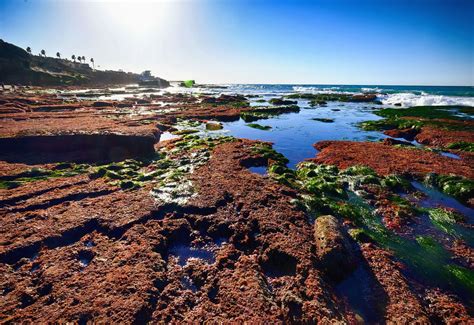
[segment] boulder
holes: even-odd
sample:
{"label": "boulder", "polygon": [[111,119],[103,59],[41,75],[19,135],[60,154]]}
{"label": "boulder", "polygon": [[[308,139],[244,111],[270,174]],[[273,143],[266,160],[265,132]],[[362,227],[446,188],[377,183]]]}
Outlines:
{"label": "boulder", "polygon": [[404,141],[403,140],[399,140],[391,138],[386,138],[383,140],[383,144],[388,145],[402,145],[409,146],[413,146],[415,145],[410,142]]}
{"label": "boulder", "polygon": [[314,233],[316,250],[316,254],[323,268],[329,277],[337,281],[341,280],[355,269],[356,264],[356,259],[349,239],[340,226],[338,221],[333,215],[325,215],[317,218],[314,227]]}

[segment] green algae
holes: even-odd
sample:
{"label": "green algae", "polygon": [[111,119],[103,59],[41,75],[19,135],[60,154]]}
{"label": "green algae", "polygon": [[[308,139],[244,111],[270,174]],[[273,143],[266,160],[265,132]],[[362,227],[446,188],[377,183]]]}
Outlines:
{"label": "green algae", "polygon": [[415,106],[408,108],[387,108],[381,109],[375,112],[375,114],[386,118],[411,117],[417,117],[429,119],[459,119],[461,118],[455,115],[462,106]]}
{"label": "green algae", "polygon": [[381,184],[382,186],[392,190],[404,190],[406,191],[412,189],[412,186],[410,182],[405,178],[399,175],[391,174],[392,175],[388,175],[381,180]]}
{"label": "green algae", "polygon": [[426,123],[417,120],[394,118],[389,118],[385,119],[370,121],[365,121],[358,124],[358,126],[364,130],[369,131],[380,131],[392,129],[403,129],[412,128],[418,130]]}
{"label": "green algae", "polygon": [[458,150],[469,152],[474,152],[474,143],[470,142],[460,141],[458,142],[456,142],[448,144],[445,148],[449,149],[453,149]]}
{"label": "green algae", "polygon": [[259,155],[269,160],[272,160],[274,164],[278,165],[285,166],[289,161],[283,154],[279,153],[273,149],[271,144],[259,142],[252,147],[252,153]]}
{"label": "green algae", "polygon": [[64,163],[58,163],[51,169],[37,168],[33,168],[24,172],[14,175],[10,176],[6,176],[0,177],[0,189],[12,189],[20,186],[26,183],[29,183],[54,178],[71,177],[88,172],[90,166],[86,164]]}
{"label": "green algae", "polygon": [[256,107],[251,110],[244,112],[242,112],[240,116],[244,121],[248,123],[256,121],[262,119],[267,119],[279,115],[287,113],[299,112],[300,110],[299,105],[287,105],[285,106],[260,106]]}
{"label": "green algae", "polygon": [[273,128],[270,126],[265,126],[255,123],[248,123],[250,124],[245,124],[248,126],[252,128],[258,129],[261,130],[266,130],[264,131],[269,130]]}
{"label": "green algae", "polygon": [[357,125],[363,129],[369,131],[378,131],[392,129],[401,129],[412,128],[419,129],[423,126],[432,126],[438,128],[449,130],[464,130],[468,131],[472,129],[472,126],[468,124],[456,123],[447,123],[444,121],[438,121],[435,119],[446,119],[456,121],[461,121],[465,119],[461,116],[458,116],[458,112],[467,109],[466,107],[458,106],[417,106],[403,109],[399,108],[386,108],[375,111],[375,114],[385,118],[381,120],[369,121],[362,122]]}
{"label": "green algae", "polygon": [[434,186],[441,190],[444,193],[455,198],[464,203],[467,203],[468,200],[474,196],[474,181],[468,179],[461,176],[451,175],[446,175],[428,174],[425,178],[424,183],[429,186]]}
{"label": "green algae", "polygon": [[469,290],[471,294],[474,294],[474,273],[473,271],[458,265],[454,265],[453,264],[449,265],[446,265],[445,268],[449,274],[453,276],[458,283],[465,287]]}
{"label": "green algae", "polygon": [[199,130],[193,129],[185,129],[181,130],[178,130],[171,132],[172,134],[177,135],[184,135],[193,134],[199,132]]}
{"label": "green algae", "polygon": [[[445,248],[435,237],[423,235],[401,235],[385,227],[383,222],[372,202],[370,195],[365,192],[361,186],[369,181],[372,186],[378,186],[389,193],[387,198],[391,203],[420,217],[427,216],[432,220],[433,228],[441,229],[451,237],[465,240],[468,244],[472,245],[472,231],[457,223],[462,219],[452,212],[441,209],[430,209],[418,208],[409,201],[396,193],[400,190],[407,191],[414,189],[409,180],[399,175],[378,176],[371,168],[364,166],[354,166],[344,170],[339,170],[336,166],[320,165],[310,162],[303,162],[298,165],[296,170],[288,176],[285,167],[279,164],[270,167],[269,174],[275,180],[285,184],[289,182],[292,187],[298,191],[298,198],[292,201],[296,207],[306,213],[310,222],[322,215],[331,214],[343,220],[351,220],[351,225],[349,231],[350,236],[356,241],[360,243],[372,242],[393,253],[396,260],[402,261],[414,276],[419,277],[432,285],[453,288],[458,292],[472,291],[472,272],[459,266],[452,264],[452,253]],[[440,178],[436,175],[435,180],[442,183],[447,182],[453,178]]]}
{"label": "green algae", "polygon": [[214,131],[223,129],[223,127],[221,123],[215,122],[210,122],[206,123],[206,130]]}

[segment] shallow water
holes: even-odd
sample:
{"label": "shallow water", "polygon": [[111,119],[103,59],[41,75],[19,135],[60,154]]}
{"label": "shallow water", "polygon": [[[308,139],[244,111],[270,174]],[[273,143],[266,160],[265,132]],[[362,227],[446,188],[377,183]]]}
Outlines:
{"label": "shallow water", "polygon": [[256,167],[250,167],[248,168],[251,172],[262,175],[267,175],[267,167],[263,166],[260,166]]}
{"label": "shallow water", "polygon": [[189,259],[193,258],[203,260],[205,263],[210,264],[214,263],[215,257],[212,251],[202,248],[196,248],[189,245],[184,244],[180,244],[174,246],[170,248],[169,253],[172,256],[177,257],[179,266],[185,266],[188,262]]}
{"label": "shallow water", "polygon": [[[363,104],[332,102],[325,107],[318,107],[310,108],[307,101],[297,101],[301,109],[299,113],[292,113],[284,114],[267,119],[259,119],[256,123],[265,126],[272,126],[271,130],[261,130],[249,127],[246,122],[241,119],[239,121],[223,123],[224,129],[229,130],[230,134],[236,137],[267,141],[274,143],[274,149],[283,154],[290,160],[288,167],[295,168],[297,164],[305,159],[314,157],[318,152],[312,145],[318,141],[329,140],[374,141],[387,137],[381,133],[374,131],[364,131],[357,127],[357,123],[368,120],[377,120],[381,118],[372,113],[372,109]],[[312,120],[314,118],[334,118],[334,123],[328,123]],[[341,109],[334,112],[333,109]]]}
{"label": "shallow water", "polygon": [[413,187],[419,191],[424,193],[427,197],[417,202],[421,207],[430,208],[435,208],[441,206],[447,208],[451,208],[456,210],[460,212],[468,218],[469,223],[474,223],[474,209],[465,206],[459,202],[455,199],[447,195],[442,193],[436,189],[432,187],[428,187],[421,183],[416,181],[411,181]]}

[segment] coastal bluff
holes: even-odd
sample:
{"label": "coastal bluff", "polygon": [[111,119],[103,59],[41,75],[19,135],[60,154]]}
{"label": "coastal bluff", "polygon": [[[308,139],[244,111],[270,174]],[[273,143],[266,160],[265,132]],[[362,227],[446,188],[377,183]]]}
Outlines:
{"label": "coastal bluff", "polygon": [[[119,71],[105,70],[97,70],[90,67],[89,64],[70,61],[62,58],[57,58],[35,55],[31,54],[19,47],[4,41],[0,39],[0,82],[4,84],[10,84],[36,86],[95,86],[138,83],[140,79],[140,75],[135,73]],[[160,78],[156,78],[158,87],[164,88],[169,86],[169,81]]]}

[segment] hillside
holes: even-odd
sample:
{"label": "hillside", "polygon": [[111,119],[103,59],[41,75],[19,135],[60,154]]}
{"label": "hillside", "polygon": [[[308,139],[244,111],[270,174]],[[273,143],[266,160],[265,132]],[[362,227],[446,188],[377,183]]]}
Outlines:
{"label": "hillside", "polygon": [[[62,59],[32,55],[21,48],[9,43],[0,40],[0,82],[4,84],[11,84],[43,86],[80,85],[82,86],[138,83],[139,79],[139,74],[108,70],[104,71],[92,69],[88,64],[78,63]],[[170,85],[165,79],[156,78],[160,87],[166,87]]]}

